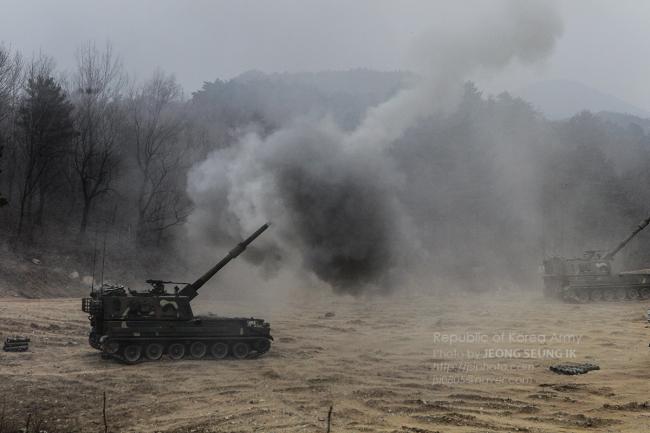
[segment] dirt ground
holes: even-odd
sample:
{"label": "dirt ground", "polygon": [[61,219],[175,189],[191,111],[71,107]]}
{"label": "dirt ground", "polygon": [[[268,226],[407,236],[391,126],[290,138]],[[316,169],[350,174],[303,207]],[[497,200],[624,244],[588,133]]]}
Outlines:
{"label": "dirt ground", "polygon": [[[319,298],[295,296],[287,305],[263,307],[232,302],[224,304],[197,301],[199,312],[214,312],[224,315],[256,315],[270,320],[276,344],[263,358],[241,361],[194,360],[147,362],[131,367],[104,360],[86,344],[87,320],[77,299],[24,300],[0,299],[0,333],[4,336],[15,333],[31,335],[32,343],[29,353],[0,353],[0,402],[9,416],[22,417],[34,410],[62,431],[102,432],[102,392],[107,392],[107,419],[111,432],[325,432],[328,407],[333,404],[332,432],[650,432],[650,332],[644,314],[648,306],[641,303],[568,305],[522,295],[503,294],[493,296],[440,298],[433,296],[409,296],[366,300],[325,296]],[[578,376],[561,376],[549,371],[549,366],[560,361],[583,361],[597,363],[602,369]]]}

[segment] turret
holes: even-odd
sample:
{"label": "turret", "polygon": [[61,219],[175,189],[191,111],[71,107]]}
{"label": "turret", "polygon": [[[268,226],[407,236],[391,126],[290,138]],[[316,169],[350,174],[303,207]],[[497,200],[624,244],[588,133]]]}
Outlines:
{"label": "turret", "polygon": [[647,226],[650,224],[650,217],[640,223],[630,235],[621,242],[612,250],[605,255],[602,259],[608,260],[612,260],[617,253],[622,249],[640,232]]}
{"label": "turret", "polygon": [[241,242],[234,248],[220,261],[203,275],[194,282],[184,287],[179,293],[179,295],[189,297],[190,300],[194,298],[198,295],[198,290],[209,280],[232,260],[238,256],[258,237],[269,227],[269,222],[263,225],[249,237]]}

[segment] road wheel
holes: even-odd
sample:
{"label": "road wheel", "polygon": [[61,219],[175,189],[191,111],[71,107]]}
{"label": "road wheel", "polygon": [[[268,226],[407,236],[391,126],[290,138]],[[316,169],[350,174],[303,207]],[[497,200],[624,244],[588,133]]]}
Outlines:
{"label": "road wheel", "polygon": [[600,301],[604,298],[603,297],[604,294],[602,289],[592,289],[589,294],[590,300],[595,301]]}
{"label": "road wheel", "polygon": [[140,345],[132,344],[134,345],[129,345],[125,347],[123,352],[124,358],[127,362],[132,363],[137,362],[140,358],[142,353],[142,349]]}
{"label": "road wheel", "polygon": [[249,353],[249,345],[243,342],[238,342],[234,344],[232,348],[232,352],[233,356],[237,359],[243,359],[247,357]]}
{"label": "road wheel", "polygon": [[626,293],[626,298],[629,300],[638,300],[639,298],[639,292],[637,288],[629,287],[631,288],[627,288]]}
{"label": "road wheel", "polygon": [[200,359],[204,357],[207,351],[207,349],[206,345],[202,342],[196,341],[198,342],[193,342],[190,347],[190,353],[192,357],[196,359]]}
{"label": "road wheel", "polygon": [[150,360],[155,361],[155,360],[159,360],[162,356],[164,349],[163,345],[159,343],[151,343],[146,346],[145,351],[145,357]]}
{"label": "road wheel", "polygon": [[611,288],[609,289],[603,289],[603,300],[609,302],[615,301],[616,299],[616,293],[617,289],[613,289]]}
{"label": "road wheel", "polygon": [[259,339],[255,344],[255,348],[259,354],[262,354],[266,352],[270,349],[271,344],[269,340],[267,339]]}
{"label": "road wheel", "polygon": [[620,289],[616,289],[615,294],[615,300],[618,301],[624,301],[626,298],[626,290],[622,288],[618,288]]}
{"label": "road wheel", "polygon": [[116,341],[109,341],[103,344],[103,351],[108,354],[112,355],[117,353],[119,349],[119,343]]}
{"label": "road wheel", "polygon": [[642,287],[644,288],[639,289],[639,295],[640,299],[645,300],[650,299],[650,288],[646,287]]}
{"label": "road wheel", "polygon": [[171,360],[179,360],[183,358],[185,354],[185,347],[183,344],[179,343],[172,343],[168,348],[167,353]]}
{"label": "road wheel", "polygon": [[225,358],[228,354],[228,346],[226,343],[220,342],[215,342],[211,347],[211,352],[212,356],[216,359],[221,359]]}
{"label": "road wheel", "polygon": [[576,288],[568,288],[562,292],[561,296],[563,301],[567,302],[576,303],[585,303],[589,301],[588,292],[582,289]]}
{"label": "road wheel", "polygon": [[101,347],[99,343],[97,334],[93,331],[89,334],[89,342],[90,346],[96,349],[101,349]]}

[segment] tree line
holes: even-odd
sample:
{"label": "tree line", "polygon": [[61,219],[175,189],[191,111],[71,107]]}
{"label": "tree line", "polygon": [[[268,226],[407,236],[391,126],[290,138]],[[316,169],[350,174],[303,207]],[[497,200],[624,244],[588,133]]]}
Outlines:
{"label": "tree line", "polygon": [[[176,250],[174,242],[185,239],[184,225],[193,208],[187,192],[187,173],[212,150],[236,145],[242,134],[252,130],[264,136],[302,115],[329,116],[345,130],[354,129],[369,107],[385,101],[414,79],[412,73],[363,71],[280,74],[248,72],[230,80],[210,80],[188,97],[172,74],[157,70],[139,83],[128,78],[120,58],[111,47],[86,43],[77,49],[75,69],[64,73],[56,69],[53,59],[43,55],[28,58],[5,46],[0,46],[0,235],[17,247],[64,240],[74,247],[96,244],[100,231],[132,252],[144,247],[165,253]],[[455,275],[484,275],[487,266],[497,273],[526,274],[545,254],[580,254],[581,249],[608,248],[649,212],[650,134],[627,116],[584,112],[566,120],[550,122],[526,102],[507,94],[486,97],[469,82],[457,111],[445,118],[426,118],[405,133],[393,146],[411,192],[400,197],[423,232],[440,272]],[[631,266],[650,264],[650,244],[643,235],[625,251]]]}
{"label": "tree line", "polygon": [[[213,149],[232,145],[247,127],[267,134],[294,117],[309,112],[318,114],[333,113],[342,124],[354,126],[369,105],[379,103],[395,93],[406,78],[403,73],[380,73],[363,70],[312,74],[275,74],[271,76],[252,71],[231,80],[207,82],[188,98],[173,75],[158,69],[140,83],[130,80],[119,56],[109,43],[101,47],[89,41],[76,49],[76,64],[72,71],[58,71],[54,60],[43,53],[29,58],[4,45],[0,45],[0,206],[1,233],[15,246],[40,244],[49,240],[72,240],[76,245],[96,242],[96,232],[116,231],[126,243],[136,247],[164,247],[183,234],[181,228],[193,208],[186,192],[186,176],[193,164],[201,160]],[[357,92],[342,92],[335,89],[352,86]]]}
{"label": "tree line", "polygon": [[3,173],[0,185],[4,209],[1,218],[17,242],[28,243],[47,232],[47,227],[65,228],[78,239],[84,239],[93,224],[125,224],[137,245],[161,245],[169,229],[183,222],[192,208],[185,195],[185,176],[189,162],[184,136],[187,122],[182,89],[173,76],[158,70],[142,83],[130,83],[118,58],[109,44],[102,48],[90,43],[78,48],[76,55],[76,68],[67,75],[57,74],[52,58],[42,55],[29,59],[5,47],[0,47],[0,141]]}

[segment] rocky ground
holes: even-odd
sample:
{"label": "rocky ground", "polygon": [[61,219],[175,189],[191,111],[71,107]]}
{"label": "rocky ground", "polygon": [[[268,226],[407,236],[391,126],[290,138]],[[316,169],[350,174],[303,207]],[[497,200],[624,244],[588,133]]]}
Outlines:
{"label": "rocky ground", "polygon": [[[103,431],[102,394],[107,393],[107,420],[110,432],[325,432],[328,408],[333,405],[331,432],[650,432],[650,347],[650,332],[644,314],[648,306],[638,303],[567,305],[525,295],[502,294],[497,296],[464,297],[406,296],[367,300],[325,296],[294,296],[290,302],[277,305],[253,305],[242,303],[197,303],[198,310],[226,315],[256,315],[270,320],[276,342],[264,358],[242,361],[194,360],[147,362],[131,367],[103,359],[86,344],[87,320],[77,299],[32,299],[6,298],[0,300],[0,334],[28,334],[33,339],[29,353],[0,353],[0,400],[5,419],[23,420],[32,412],[51,430],[94,432]],[[549,366],[560,361],[596,362],[602,369],[578,376],[562,376],[549,371]]]}

